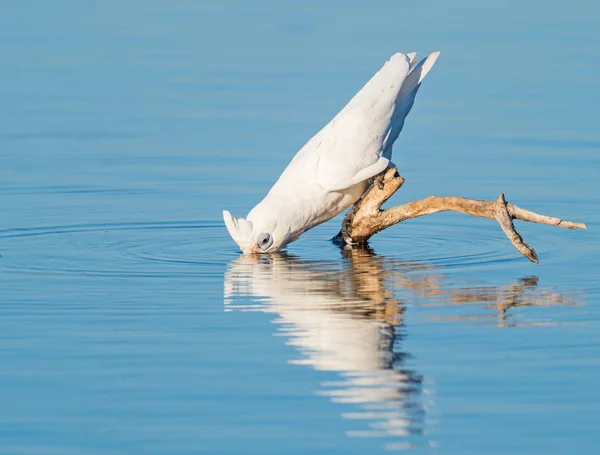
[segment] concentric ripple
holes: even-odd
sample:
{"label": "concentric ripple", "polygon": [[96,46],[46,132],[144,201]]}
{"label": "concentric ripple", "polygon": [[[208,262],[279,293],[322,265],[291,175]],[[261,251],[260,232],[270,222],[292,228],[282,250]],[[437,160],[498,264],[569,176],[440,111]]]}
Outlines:
{"label": "concentric ripple", "polygon": [[77,225],[62,225],[0,230],[0,268],[4,273],[25,274],[121,277],[182,278],[188,276],[206,276],[214,266],[238,255],[227,241],[226,233],[221,223],[209,221],[174,221],[170,222],[143,222]]}

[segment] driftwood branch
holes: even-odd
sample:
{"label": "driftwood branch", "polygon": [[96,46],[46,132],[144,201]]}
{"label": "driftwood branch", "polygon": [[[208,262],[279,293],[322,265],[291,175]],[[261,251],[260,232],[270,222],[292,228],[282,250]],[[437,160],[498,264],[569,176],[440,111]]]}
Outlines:
{"label": "driftwood branch", "polygon": [[403,185],[404,180],[398,173],[396,168],[390,168],[378,178],[376,182],[348,212],[343,220],[341,231],[336,237],[336,241],[342,241],[348,244],[365,244],[371,236],[395,224],[417,217],[444,211],[454,211],[474,216],[486,218],[497,221],[508,238],[518,251],[533,262],[539,262],[535,250],[525,242],[514,226],[513,219],[562,227],[568,229],[587,228],[586,224],[567,221],[535,213],[521,208],[506,201],[502,193],[496,201],[471,200],[459,197],[441,197],[431,196],[425,199],[382,210],[381,206]]}

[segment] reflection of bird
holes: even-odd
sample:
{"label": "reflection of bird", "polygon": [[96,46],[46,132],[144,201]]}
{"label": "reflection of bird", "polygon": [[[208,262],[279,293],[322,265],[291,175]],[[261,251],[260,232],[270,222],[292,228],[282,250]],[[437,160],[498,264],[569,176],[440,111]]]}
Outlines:
{"label": "reflection of bird", "polygon": [[393,144],[402,130],[405,120],[413,105],[416,94],[422,81],[440,54],[436,52],[416,64],[415,60],[416,54],[395,54],[390,59],[333,119],[299,151],[263,200],[244,218],[236,218],[224,210],[224,219],[229,233],[244,253],[277,251],[300,236],[303,232],[336,216],[358,200],[367,188],[369,180],[384,171],[390,164]]}
{"label": "reflection of bird", "polygon": [[[484,305],[500,315],[499,326],[506,326],[506,311],[523,307],[571,303],[567,297],[537,289],[537,277],[530,277],[506,286],[456,287],[455,283],[445,283],[444,275],[431,273],[434,267],[422,264],[397,261],[374,255],[369,249],[347,247],[343,250],[344,260],[331,262],[302,260],[296,257],[282,254],[242,256],[230,263],[224,279],[225,306],[229,310],[258,310],[279,315],[275,322],[301,354],[301,358],[292,363],[310,366],[316,370],[337,372],[342,377],[341,381],[324,385],[321,394],[329,396],[332,401],[353,404],[359,410],[343,414],[346,418],[371,420],[370,429],[350,435],[400,437],[400,441],[389,446],[395,448],[432,443],[426,440],[425,416],[429,411],[423,402],[423,389],[421,376],[406,365],[407,353],[402,353],[398,344],[404,305],[394,297],[396,290],[424,305],[438,306],[457,305]],[[250,305],[245,296],[252,297]]]}
{"label": "reflection of bird", "polygon": [[419,437],[424,411],[420,403],[421,383],[419,375],[402,365],[405,355],[393,352],[397,334],[396,326],[400,323],[400,306],[384,283],[385,273],[377,257],[364,250],[350,250],[347,261],[334,264],[308,262],[286,255],[260,256],[242,256],[231,263],[225,278],[225,302],[228,308],[248,309],[245,305],[236,306],[238,298],[245,295],[257,297],[259,302],[264,303],[262,311],[278,313],[282,331],[290,338],[290,343],[301,352],[302,358],[293,363],[308,365],[317,370],[339,372],[343,378],[322,392],[336,402],[357,404],[362,410],[345,415],[349,417],[376,420],[364,435],[401,436],[414,439]]}

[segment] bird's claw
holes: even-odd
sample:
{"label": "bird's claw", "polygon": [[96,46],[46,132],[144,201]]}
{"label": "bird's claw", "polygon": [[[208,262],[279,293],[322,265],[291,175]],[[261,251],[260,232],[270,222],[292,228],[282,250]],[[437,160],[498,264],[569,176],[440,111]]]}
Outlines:
{"label": "bird's claw", "polygon": [[374,180],[373,184],[375,187],[376,185],[379,190],[383,190],[384,186],[384,173],[377,175]]}

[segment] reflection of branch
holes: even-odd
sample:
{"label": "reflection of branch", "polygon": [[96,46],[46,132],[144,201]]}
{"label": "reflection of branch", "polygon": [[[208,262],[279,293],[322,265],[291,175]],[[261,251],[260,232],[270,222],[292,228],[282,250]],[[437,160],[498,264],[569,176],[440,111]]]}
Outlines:
{"label": "reflection of branch", "polygon": [[501,287],[485,287],[477,289],[474,293],[472,288],[462,290],[453,295],[452,301],[458,303],[486,303],[487,307],[498,311],[500,323],[505,326],[508,310],[515,308],[520,308],[538,306],[547,306],[567,304],[572,304],[573,300],[558,293],[553,293],[537,290],[538,281],[538,277],[534,276],[523,279],[512,285]]}
{"label": "reflection of branch", "polygon": [[404,180],[398,173],[396,168],[389,168],[376,182],[350,210],[346,215],[342,224],[342,228],[336,239],[349,244],[357,244],[366,243],[371,236],[395,224],[417,217],[444,211],[454,211],[478,217],[488,218],[497,221],[508,238],[517,250],[533,262],[538,262],[536,251],[524,241],[514,226],[513,219],[519,219],[525,221],[562,227],[569,229],[586,228],[586,224],[567,221],[539,214],[520,208],[513,204],[507,203],[502,193],[496,201],[471,200],[459,197],[441,197],[431,196],[425,199],[382,210],[381,206],[403,185]]}
{"label": "reflection of branch", "polygon": [[449,289],[444,283],[444,276],[438,273],[413,274],[407,272],[435,270],[435,267],[403,262],[393,262],[385,258],[376,256],[368,246],[347,245],[342,248],[344,257],[352,259],[352,276],[354,293],[362,299],[367,300],[374,306],[371,312],[362,310],[365,317],[371,316],[395,324],[399,323],[399,317],[406,310],[401,301],[395,299],[393,289],[403,290],[425,300],[423,306],[445,305],[482,304],[504,316],[511,309],[538,306],[549,306],[573,303],[572,299],[558,293],[553,293],[538,289],[538,276],[527,277],[509,285],[499,286],[464,287],[457,289]]}
{"label": "reflection of branch", "polygon": [[342,250],[343,257],[350,260],[350,265],[351,273],[345,276],[349,276],[351,291],[355,298],[369,303],[371,308],[365,308],[364,316],[373,318],[380,321],[385,322],[394,326],[399,324],[401,315],[404,311],[404,307],[395,299],[393,290],[386,283],[387,274],[382,262],[370,249],[362,248],[346,248]]}

